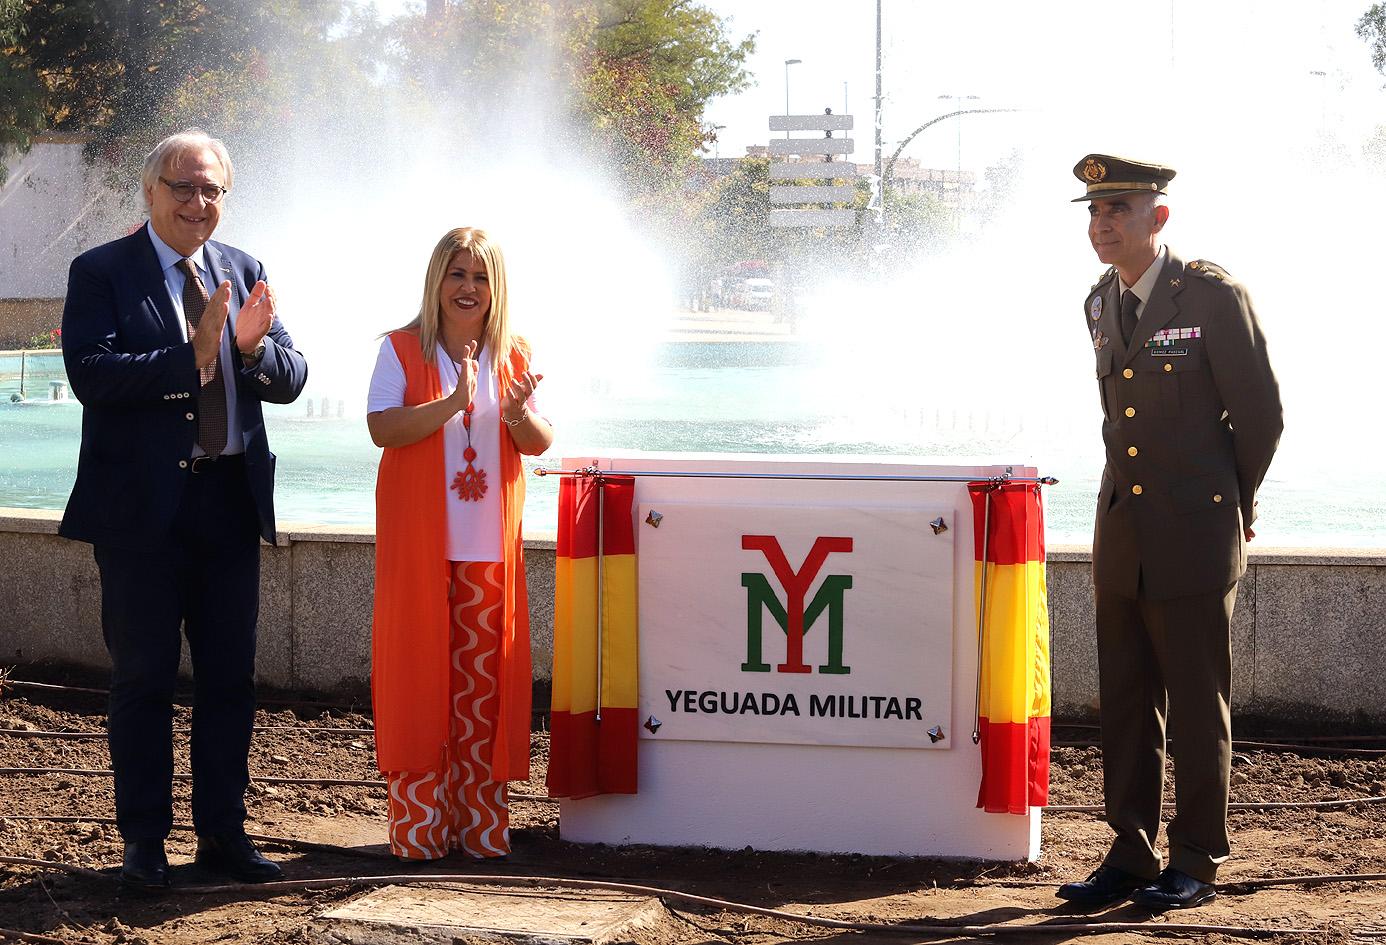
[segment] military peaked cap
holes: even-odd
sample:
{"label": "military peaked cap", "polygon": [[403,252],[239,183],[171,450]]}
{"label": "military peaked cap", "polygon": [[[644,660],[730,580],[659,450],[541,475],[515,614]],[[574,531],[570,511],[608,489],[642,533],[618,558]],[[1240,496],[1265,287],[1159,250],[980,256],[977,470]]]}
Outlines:
{"label": "military peaked cap", "polygon": [[1079,202],[1131,193],[1165,193],[1168,182],[1176,176],[1176,171],[1168,167],[1101,154],[1088,154],[1074,166],[1073,174],[1087,185],[1086,193],[1070,202]]}

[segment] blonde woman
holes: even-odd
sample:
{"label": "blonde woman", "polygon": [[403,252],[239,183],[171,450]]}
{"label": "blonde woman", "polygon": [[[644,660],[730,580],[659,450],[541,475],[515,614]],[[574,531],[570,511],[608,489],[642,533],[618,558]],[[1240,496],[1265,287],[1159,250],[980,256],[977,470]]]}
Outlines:
{"label": "blonde woman", "polygon": [[430,860],[458,851],[477,859],[495,859],[509,854],[507,781],[528,779],[531,680],[528,614],[521,539],[524,481],[520,455],[542,455],[552,442],[553,428],[538,412],[533,391],[543,376],[532,372],[529,347],[510,326],[504,261],[500,248],[479,228],[458,228],[443,235],[430,256],[418,318],[384,338],[369,389],[367,423],[373,442],[383,448],[377,486],[377,531],[372,680],[378,766],[389,782],[390,849],[401,860]]}

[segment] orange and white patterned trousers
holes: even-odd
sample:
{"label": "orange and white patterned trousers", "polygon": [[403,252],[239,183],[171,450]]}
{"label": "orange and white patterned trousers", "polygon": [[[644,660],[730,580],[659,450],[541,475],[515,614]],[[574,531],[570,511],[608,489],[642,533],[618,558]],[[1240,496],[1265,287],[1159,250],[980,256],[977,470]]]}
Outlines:
{"label": "orange and white patterned trousers", "polygon": [[390,849],[396,856],[408,859],[438,859],[457,849],[478,860],[510,853],[507,783],[493,780],[490,758],[498,711],[498,664],[503,605],[503,564],[499,562],[448,562],[451,666],[450,679],[450,739],[438,770],[430,772],[388,772]]}

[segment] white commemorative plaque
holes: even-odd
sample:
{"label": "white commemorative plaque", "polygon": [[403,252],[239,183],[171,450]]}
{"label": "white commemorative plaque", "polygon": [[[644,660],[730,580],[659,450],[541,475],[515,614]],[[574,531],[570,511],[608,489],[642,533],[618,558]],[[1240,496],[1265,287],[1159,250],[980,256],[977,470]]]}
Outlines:
{"label": "white commemorative plaque", "polygon": [[820,507],[663,502],[639,507],[639,522],[658,506],[660,528],[642,530],[639,554],[640,718],[654,716],[663,723],[649,739],[914,748],[949,747],[929,737],[930,728],[951,732],[954,549],[951,532],[936,536],[929,522],[952,509],[831,506]]}

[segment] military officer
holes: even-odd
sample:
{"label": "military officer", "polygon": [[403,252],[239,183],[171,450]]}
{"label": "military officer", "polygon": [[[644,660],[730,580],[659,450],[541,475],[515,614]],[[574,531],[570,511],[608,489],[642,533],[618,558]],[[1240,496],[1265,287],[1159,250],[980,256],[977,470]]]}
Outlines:
{"label": "military officer", "polygon": [[[1263,335],[1246,290],[1217,265],[1201,260],[1185,262],[1160,242],[1169,213],[1164,194],[1176,171],[1164,166],[1091,153],[1073,168],[1087,191],[1073,202],[1089,202],[1089,239],[1099,259],[1110,266],[1083,303],[1083,318],[1094,351],[1107,457],[1096,508],[1093,554],[1106,816],[1116,835],[1103,862],[1086,880],[1060,886],[1057,896],[1090,907],[1125,900],[1156,909],[1197,906],[1215,897],[1215,872],[1230,854],[1226,818],[1230,771],[1230,628],[1237,583],[1245,571],[1257,495],[1282,431],[1282,406]],[[1167,829],[1168,865],[1157,850],[1167,732],[1174,761],[1176,813]]]}

